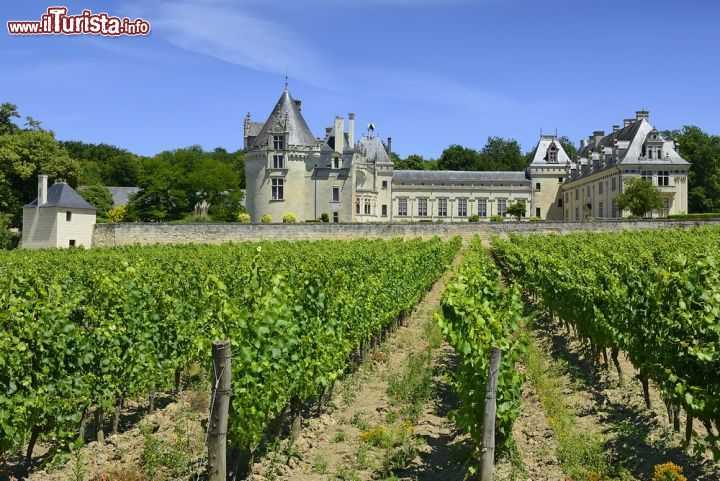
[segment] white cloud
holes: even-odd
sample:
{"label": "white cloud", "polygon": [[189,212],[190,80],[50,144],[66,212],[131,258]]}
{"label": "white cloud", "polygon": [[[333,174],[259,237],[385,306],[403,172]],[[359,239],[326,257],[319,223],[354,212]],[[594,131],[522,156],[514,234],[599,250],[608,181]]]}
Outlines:
{"label": "white cloud", "polygon": [[324,84],[324,78],[329,78],[321,54],[308,45],[286,25],[266,20],[238,10],[223,2],[182,2],[163,2],[159,4],[151,20],[154,34],[161,35],[171,43],[183,49],[207,55],[234,64],[264,72],[284,74],[287,69],[291,77],[318,85]]}

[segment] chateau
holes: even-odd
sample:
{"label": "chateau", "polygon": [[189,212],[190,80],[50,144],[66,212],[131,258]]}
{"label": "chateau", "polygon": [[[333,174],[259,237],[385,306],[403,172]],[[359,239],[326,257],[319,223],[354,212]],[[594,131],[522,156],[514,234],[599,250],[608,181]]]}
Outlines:
{"label": "chateau", "polygon": [[637,111],[635,119],[626,120],[623,127],[615,126],[609,136],[598,130],[582,143],[576,159],[570,159],[555,136],[542,135],[525,172],[493,172],[396,170],[390,157],[391,139],[384,143],[374,132],[374,125],[368,125],[368,133],[355,142],[355,116],[350,112],[346,130],[344,118],[336,117],[332,126],[326,128],[324,138],[316,138],[301,115],[301,101],[293,99],[286,87],[266,122],[253,122],[249,113],[244,122],[246,205],[253,222],[260,222],[263,215],[269,215],[273,222],[280,222],[285,214],[293,213],[300,222],[328,215],[331,222],[394,222],[427,220],[465,222],[474,214],[485,220],[497,214],[505,218],[508,205],[519,202],[526,204],[526,216],[552,220],[576,221],[591,218],[613,218],[622,216],[615,206],[615,196],[622,191],[625,178],[641,177],[652,181],[662,193],[664,200],[663,209],[648,214],[657,217],[687,212],[687,173],[689,164],[678,155],[674,143],[665,140],[649,122],[649,112]]}

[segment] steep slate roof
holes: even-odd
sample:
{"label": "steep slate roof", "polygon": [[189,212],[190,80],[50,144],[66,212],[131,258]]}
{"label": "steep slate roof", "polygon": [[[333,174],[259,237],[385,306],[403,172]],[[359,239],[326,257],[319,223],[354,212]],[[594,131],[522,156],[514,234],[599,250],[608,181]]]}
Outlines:
{"label": "steep slate roof", "polygon": [[379,138],[366,136],[361,138],[359,143],[359,147],[363,152],[367,160],[375,163],[376,164],[391,164],[393,163],[387,151],[385,146]]}
{"label": "steep slate roof", "polygon": [[[564,165],[571,160],[558,140],[553,137],[547,136],[542,136],[536,148],[530,165],[546,164],[553,165]],[[558,150],[557,162],[550,163],[546,161],[547,151],[553,143]]]}
{"label": "steep slate roof", "polygon": [[255,148],[263,147],[269,145],[269,137],[271,131],[287,131],[288,135],[286,139],[286,144],[288,145],[312,147],[316,145],[316,140],[300,112],[294,100],[291,96],[288,90],[285,90],[278,101],[275,107],[250,147]]}
{"label": "steep slate roof", "polygon": [[393,182],[416,182],[420,181],[425,182],[495,182],[518,183],[529,183],[525,172],[495,171],[436,171],[414,170],[397,170],[393,172]]}
{"label": "steep slate roof", "polygon": [[[83,199],[80,195],[65,182],[58,182],[49,188],[47,194],[47,202],[39,207],[48,207],[73,208],[79,209],[96,210],[96,208]],[[23,207],[25,208],[32,208],[37,207],[38,199],[36,199]]]}

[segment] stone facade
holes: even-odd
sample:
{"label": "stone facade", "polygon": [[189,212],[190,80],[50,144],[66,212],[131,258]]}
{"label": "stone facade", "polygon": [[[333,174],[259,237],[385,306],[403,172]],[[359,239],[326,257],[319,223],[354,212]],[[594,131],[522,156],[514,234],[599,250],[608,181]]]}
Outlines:
{"label": "stone facade", "polygon": [[658,218],[673,214],[684,214],[688,212],[688,192],[687,175],[690,164],[678,155],[675,143],[667,140],[649,123],[649,111],[637,111],[635,119],[625,119],[623,127],[613,125],[613,132],[607,136],[603,131],[596,131],[587,139],[583,140],[575,164],[567,181],[561,186],[564,205],[564,220],[575,221],[591,218],[619,218],[629,213],[619,212],[616,205],[616,196],[623,191],[626,179],[639,177],[651,181],[663,195],[663,208],[647,213],[648,217]]}
{"label": "stone facade", "polygon": [[555,135],[542,135],[524,172],[395,171],[390,155],[392,142],[383,143],[374,133],[374,125],[368,125],[368,134],[354,142],[355,116],[350,113],[347,132],[343,118],[337,116],[326,130],[324,139],[314,138],[301,113],[300,104],[285,90],[266,122],[254,123],[248,114],[245,120],[247,207],[254,223],[267,214],[278,223],[287,212],[295,213],[299,221],[316,219],[326,212],[332,222],[384,222],[423,221],[465,222],[474,214],[484,221],[495,215],[505,216],[509,204],[521,202],[526,206],[525,216],[549,220],[577,221],[592,218],[611,218],[621,216],[615,207],[615,195],[622,190],[625,179],[634,176],[650,177],[665,197],[665,209],[650,213],[653,218],[687,212],[687,162],[680,158],[673,144],[664,140],[650,123],[648,112],[638,112],[636,119],[627,121],[623,128],[617,127],[610,136],[598,131],[583,143],[576,159],[570,159]]}

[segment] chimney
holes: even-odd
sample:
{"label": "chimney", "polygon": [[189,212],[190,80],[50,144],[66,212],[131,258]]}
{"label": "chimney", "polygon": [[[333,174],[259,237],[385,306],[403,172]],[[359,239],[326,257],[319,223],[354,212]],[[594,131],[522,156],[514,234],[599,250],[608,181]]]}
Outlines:
{"label": "chimney", "polygon": [[392,152],[392,139],[393,138],[389,137],[387,139],[387,150],[388,154]]}
{"label": "chimney", "polygon": [[42,174],[38,176],[38,199],[37,206],[39,207],[47,203],[48,179],[47,175]]}
{"label": "chimney", "polygon": [[613,125],[612,129],[613,133],[614,133],[620,130],[620,126],[618,125]]}
{"label": "chimney", "polygon": [[626,127],[630,125],[636,121],[633,119],[624,119],[623,124],[624,122],[624,127]]}
{"label": "chimney", "polygon": [[643,111],[637,111],[636,114],[636,120],[641,121],[639,120],[644,120],[649,121],[649,111]]}
{"label": "chimney", "polygon": [[605,136],[605,132],[603,131],[594,131],[593,134],[594,145],[596,146],[599,145],[601,139]]}
{"label": "chimney", "polygon": [[353,113],[349,113],[348,116],[349,121],[348,124],[348,137],[349,147],[352,148],[354,147],[354,140],[355,118],[355,114]]}
{"label": "chimney", "polygon": [[340,153],[344,153],[344,119],[341,117],[336,117],[334,126],[335,146],[335,151]]}
{"label": "chimney", "polygon": [[588,144],[588,139],[581,139],[580,143],[581,147],[581,149],[586,147]]}
{"label": "chimney", "polygon": [[298,99],[294,99],[294,102],[299,112],[300,110],[301,112],[301,107],[302,101]]}

